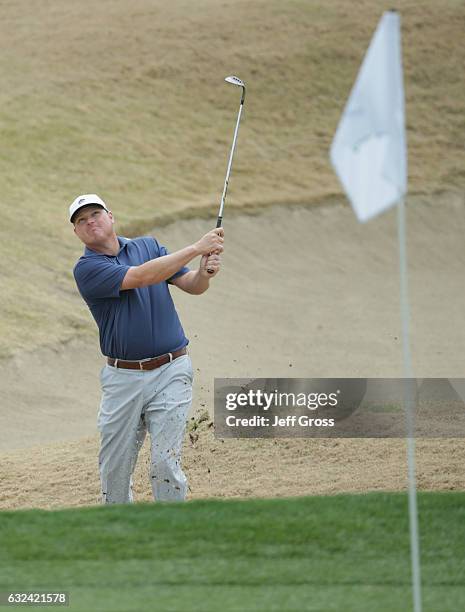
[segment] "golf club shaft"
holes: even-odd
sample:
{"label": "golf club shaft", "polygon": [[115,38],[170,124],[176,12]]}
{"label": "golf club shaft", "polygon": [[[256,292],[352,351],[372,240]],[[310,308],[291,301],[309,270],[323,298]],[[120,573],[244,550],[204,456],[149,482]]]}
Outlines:
{"label": "golf club shaft", "polygon": [[230,153],[224,186],[218,216],[217,223],[217,227],[221,227],[223,214],[224,205],[226,197],[232,165],[233,158],[235,150],[236,144],[240,121],[242,113],[243,105],[243,101],[241,101],[234,133],[232,147]]}
{"label": "golf club shaft", "polygon": [[[217,221],[216,228],[222,227],[223,212],[229,181],[233,158],[235,150],[237,138],[243,107],[245,95],[245,89],[243,92],[240,104],[238,115],[234,132],[233,141],[228,162],[227,170],[224,185]],[[214,270],[208,269],[208,273],[212,274]]]}

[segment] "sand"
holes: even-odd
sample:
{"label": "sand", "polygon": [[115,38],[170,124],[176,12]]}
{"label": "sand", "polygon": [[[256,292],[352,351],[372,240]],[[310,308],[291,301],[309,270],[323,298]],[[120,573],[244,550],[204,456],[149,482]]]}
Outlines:
{"label": "sand", "polygon": [[[190,481],[189,497],[282,496],[406,489],[406,457],[404,440],[217,440],[210,425],[213,412],[213,381],[215,377],[397,377],[402,375],[396,213],[394,209],[366,225],[358,225],[348,205],[342,203],[318,207],[276,206],[253,215],[225,215],[226,247],[222,271],[204,296],[188,296],[173,287],[173,295],[188,337],[195,371],[195,390],[190,429],[196,426],[200,414],[206,417],[185,441],[184,466]],[[61,346],[42,347],[3,362],[0,371],[1,412],[0,417],[0,508],[53,508],[99,503],[96,421],[99,400],[98,373],[103,364],[96,333],[92,328]],[[462,315],[465,305],[464,264],[465,199],[461,193],[445,193],[434,196],[410,196],[408,203],[408,248],[414,373],[419,377],[463,377],[465,334]],[[437,490],[464,489],[465,444],[461,439],[421,439],[417,446],[419,489]],[[193,241],[210,227],[206,220],[187,220],[152,232],[172,250]],[[135,491],[137,500],[150,500],[147,443],[138,463]],[[77,296],[75,308],[85,308]]]}

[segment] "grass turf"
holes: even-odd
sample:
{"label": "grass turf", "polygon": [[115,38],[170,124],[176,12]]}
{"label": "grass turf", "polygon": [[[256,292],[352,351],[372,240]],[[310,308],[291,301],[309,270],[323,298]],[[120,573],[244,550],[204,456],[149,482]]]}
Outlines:
{"label": "grass turf", "polygon": [[[179,505],[168,504],[102,507],[52,512],[40,511],[4,512],[0,514],[0,590],[67,590],[70,594],[71,610],[158,611],[305,611],[409,611],[411,607],[408,519],[406,494],[372,494],[261,500],[197,501]],[[465,493],[421,493],[419,499],[424,611],[458,612],[465,609]]]}

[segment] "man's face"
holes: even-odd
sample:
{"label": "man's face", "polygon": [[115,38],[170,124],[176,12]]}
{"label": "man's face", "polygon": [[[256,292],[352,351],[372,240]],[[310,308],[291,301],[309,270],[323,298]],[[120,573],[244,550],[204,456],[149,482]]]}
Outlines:
{"label": "man's face", "polygon": [[75,234],[79,237],[82,242],[88,246],[97,245],[106,242],[109,237],[111,237],[114,232],[113,228],[114,220],[111,212],[107,212],[101,207],[97,205],[90,205],[84,207],[77,212],[73,221]]}

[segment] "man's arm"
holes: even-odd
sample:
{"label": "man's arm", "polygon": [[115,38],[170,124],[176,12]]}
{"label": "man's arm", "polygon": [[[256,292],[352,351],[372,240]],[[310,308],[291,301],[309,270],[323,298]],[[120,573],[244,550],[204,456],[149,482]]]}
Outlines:
{"label": "man's arm", "polygon": [[210,231],[194,244],[168,255],[156,258],[138,266],[134,266],[129,269],[126,274],[121,285],[121,290],[125,290],[143,287],[164,281],[174,275],[177,271],[199,255],[206,255],[212,252],[222,252],[223,248],[223,231],[221,227]]}
{"label": "man's arm", "polygon": [[[183,275],[169,282],[182,290],[190,294],[197,295],[204,293],[208,289],[210,279],[216,276],[220,268],[220,257],[217,253],[209,255],[204,255],[201,260],[199,269],[195,271],[190,271]],[[208,272],[209,269],[214,271],[211,273]]]}

